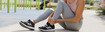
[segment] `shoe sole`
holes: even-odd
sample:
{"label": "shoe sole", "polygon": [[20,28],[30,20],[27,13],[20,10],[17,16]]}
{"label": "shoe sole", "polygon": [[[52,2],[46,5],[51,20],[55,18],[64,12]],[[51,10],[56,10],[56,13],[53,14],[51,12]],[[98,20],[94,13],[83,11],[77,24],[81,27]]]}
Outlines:
{"label": "shoe sole", "polygon": [[41,31],[55,31],[55,29],[46,30],[42,29],[38,29]]}
{"label": "shoe sole", "polygon": [[20,24],[21,26],[30,30],[34,30],[34,28],[32,27],[30,27],[20,22]]}

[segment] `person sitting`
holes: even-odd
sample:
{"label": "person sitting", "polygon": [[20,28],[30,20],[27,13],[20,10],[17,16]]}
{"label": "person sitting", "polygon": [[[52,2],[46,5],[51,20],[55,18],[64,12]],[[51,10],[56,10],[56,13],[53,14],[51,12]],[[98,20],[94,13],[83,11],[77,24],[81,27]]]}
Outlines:
{"label": "person sitting", "polygon": [[[53,31],[55,29],[55,25],[54,24],[59,23],[63,28],[67,30],[74,30],[74,31],[78,31],[81,28],[83,22],[82,20],[83,20],[83,16],[82,15],[84,10],[84,6],[85,6],[85,0],[60,0],[58,3],[56,7],[56,10],[55,11],[53,9],[47,9],[43,14],[39,16],[38,18],[35,19],[35,20],[29,20],[25,22],[25,21],[21,21],[21,22],[19,22],[21,26],[25,27],[26,28],[30,30],[34,30],[34,27],[35,27],[34,25],[39,22],[48,18],[48,21],[45,26],[39,27],[39,28],[41,31]],[[61,14],[63,15],[61,16]],[[49,18],[48,17],[49,17]]]}

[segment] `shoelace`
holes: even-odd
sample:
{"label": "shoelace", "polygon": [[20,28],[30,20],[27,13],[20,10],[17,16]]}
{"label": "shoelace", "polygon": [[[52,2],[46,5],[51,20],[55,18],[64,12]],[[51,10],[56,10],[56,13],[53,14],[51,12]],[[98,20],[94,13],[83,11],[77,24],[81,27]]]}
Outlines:
{"label": "shoelace", "polygon": [[33,26],[31,24],[31,20],[29,19],[27,22],[27,24]]}

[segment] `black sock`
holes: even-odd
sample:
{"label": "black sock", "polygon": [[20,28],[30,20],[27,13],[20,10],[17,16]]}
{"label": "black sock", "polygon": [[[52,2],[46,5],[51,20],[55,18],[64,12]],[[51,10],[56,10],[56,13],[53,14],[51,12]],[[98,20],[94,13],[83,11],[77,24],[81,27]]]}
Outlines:
{"label": "black sock", "polygon": [[56,25],[51,25],[51,24],[47,22],[47,25],[52,27],[54,30],[55,26]]}

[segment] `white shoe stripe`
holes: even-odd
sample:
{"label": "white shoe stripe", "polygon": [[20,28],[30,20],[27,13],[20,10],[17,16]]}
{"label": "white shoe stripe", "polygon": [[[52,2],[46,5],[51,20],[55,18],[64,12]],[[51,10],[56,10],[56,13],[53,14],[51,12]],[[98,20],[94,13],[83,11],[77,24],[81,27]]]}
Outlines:
{"label": "white shoe stripe", "polygon": [[22,24],[26,27],[32,29],[34,29],[34,27],[31,27],[24,24],[20,22]]}

